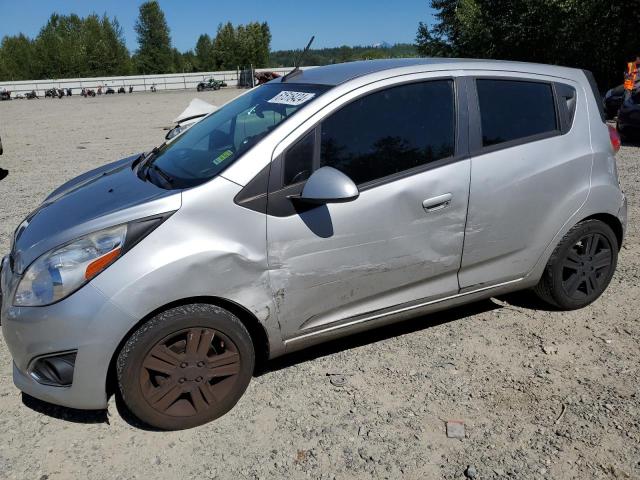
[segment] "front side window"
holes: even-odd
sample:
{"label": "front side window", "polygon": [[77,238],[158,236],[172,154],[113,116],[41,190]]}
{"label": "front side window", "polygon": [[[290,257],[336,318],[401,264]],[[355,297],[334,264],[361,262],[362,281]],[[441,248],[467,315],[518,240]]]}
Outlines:
{"label": "front side window", "polygon": [[229,103],[189,129],[170,143],[163,146],[156,152],[147,174],[152,180],[157,176],[157,181],[167,188],[181,188],[198,185],[214,177],[224,169],[234,162],[263,138],[303,107],[330,88],[326,86],[278,83],[261,86]]}
{"label": "front side window", "polygon": [[554,97],[552,86],[548,83],[523,81],[487,79],[478,79],[476,82],[480,109],[483,147],[487,147],[542,134],[558,131]]}
{"label": "front side window", "polygon": [[320,166],[331,166],[343,172],[359,185],[428,164],[437,160],[453,156],[455,149],[455,110],[453,80],[435,80],[393,87],[370,94],[354,101],[341,109],[324,121],[321,126],[321,143]]}
{"label": "front side window", "polygon": [[313,130],[296,142],[287,152],[285,157],[283,186],[292,185],[307,180],[313,171],[314,152],[315,144],[315,130]]}

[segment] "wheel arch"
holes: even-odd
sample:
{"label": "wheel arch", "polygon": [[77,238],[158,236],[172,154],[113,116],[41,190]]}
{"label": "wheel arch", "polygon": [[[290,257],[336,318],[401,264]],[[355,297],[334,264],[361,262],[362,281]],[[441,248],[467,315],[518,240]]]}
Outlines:
{"label": "wheel arch", "polygon": [[617,242],[619,251],[622,247],[624,235],[624,230],[621,221],[615,216],[611,214],[605,213],[598,213],[582,219],[575,224],[590,220],[597,220],[601,221],[610,227],[613,231],[616,237]]}
{"label": "wheel arch", "polygon": [[180,299],[169,303],[157,308],[143,317],[142,319],[133,325],[121,339],[110,360],[107,375],[105,388],[108,397],[117,391],[116,364],[120,352],[127,341],[137,329],[152,318],[164,311],[180,306],[197,303],[214,305],[227,310],[237,316],[249,332],[255,350],[256,358],[256,368],[261,368],[270,357],[270,345],[268,333],[265,328],[255,315],[243,306],[235,302],[221,297],[211,296],[198,296]]}
{"label": "wheel arch", "polygon": [[[547,246],[547,248],[534,267],[525,277],[527,285],[535,285],[539,281],[550,258],[553,252],[564,236],[571,228],[580,223],[591,219],[600,220],[611,228],[615,234],[619,250],[621,249],[624,238],[624,228],[620,219],[616,216],[610,213],[604,212],[598,212],[594,213],[593,210],[591,212],[579,212],[558,231],[551,242]],[[582,213],[582,215],[577,214]]]}

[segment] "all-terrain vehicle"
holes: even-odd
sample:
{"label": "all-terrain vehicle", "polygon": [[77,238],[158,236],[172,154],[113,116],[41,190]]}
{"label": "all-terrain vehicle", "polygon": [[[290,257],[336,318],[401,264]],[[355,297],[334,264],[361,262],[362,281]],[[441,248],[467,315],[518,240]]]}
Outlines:
{"label": "all-terrain vehicle", "polygon": [[210,78],[205,82],[200,82],[197,86],[197,91],[212,90],[218,90],[222,87],[226,87],[228,85],[223,81],[215,80],[214,78]]}

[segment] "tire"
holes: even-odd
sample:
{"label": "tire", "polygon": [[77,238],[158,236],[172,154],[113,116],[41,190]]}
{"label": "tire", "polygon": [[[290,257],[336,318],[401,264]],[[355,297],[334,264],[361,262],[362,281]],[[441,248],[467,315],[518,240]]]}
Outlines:
{"label": "tire", "polygon": [[134,332],[124,345],[117,358],[117,377],[121,398],[132,414],[148,425],[163,430],[177,430],[195,427],[209,422],[227,413],[238,401],[245,391],[253,375],[255,360],[254,347],[247,329],[235,315],[219,307],[207,304],[191,304],[170,309],[155,316]]}
{"label": "tire", "polygon": [[612,229],[602,221],[593,219],[581,222],[570,229],[555,249],[549,260],[539,283],[534,289],[535,293],[544,301],[562,310],[571,310],[583,308],[598,299],[608,286],[615,271],[618,255],[618,244],[617,239]]}
{"label": "tire", "polygon": [[200,92],[203,90],[203,87],[200,85],[197,86],[197,91]]}

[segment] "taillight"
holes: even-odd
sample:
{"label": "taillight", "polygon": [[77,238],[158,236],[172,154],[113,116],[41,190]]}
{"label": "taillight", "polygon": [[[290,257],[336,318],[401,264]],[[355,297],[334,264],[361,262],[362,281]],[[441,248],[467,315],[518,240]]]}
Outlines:
{"label": "taillight", "polygon": [[614,151],[616,153],[620,150],[621,146],[621,139],[617,129],[609,125],[608,127],[611,144]]}

